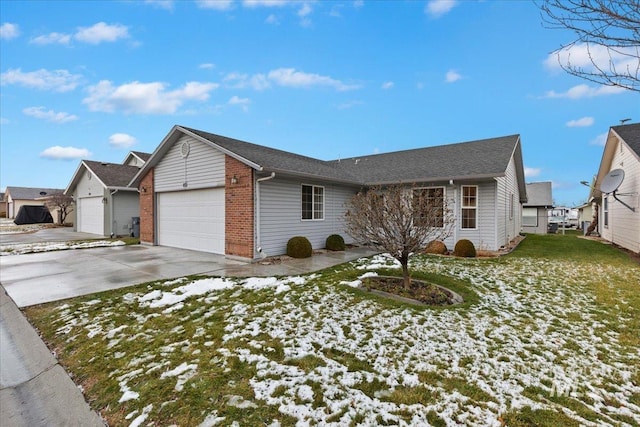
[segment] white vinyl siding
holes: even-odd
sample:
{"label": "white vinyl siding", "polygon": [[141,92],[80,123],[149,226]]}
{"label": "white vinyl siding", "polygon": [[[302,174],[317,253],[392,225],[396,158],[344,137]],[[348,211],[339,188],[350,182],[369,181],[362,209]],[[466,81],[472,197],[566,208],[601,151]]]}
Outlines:
{"label": "white vinyl siding", "polygon": [[[224,186],[225,162],[225,155],[202,142],[185,135],[177,141],[168,151],[156,167],[154,173],[155,191],[160,192],[195,189]],[[181,155],[181,147],[183,142],[188,142],[191,150],[186,158]]]}
{"label": "white vinyl siding", "polygon": [[92,197],[81,198],[77,200],[77,223],[78,221],[77,231],[87,233],[97,234],[102,236],[106,235],[104,225],[104,205],[102,196]]}
{"label": "white vinyl siding", "polygon": [[496,239],[495,243],[496,249],[509,243],[515,237],[519,234],[522,228],[522,214],[516,168],[514,159],[512,158],[509,163],[505,172],[505,176],[496,178],[496,198],[495,214]]}
{"label": "white vinyl siding", "polygon": [[303,236],[309,239],[314,249],[324,248],[328,236],[335,233],[341,235],[347,243],[353,243],[352,239],[344,233],[344,216],[346,204],[357,191],[359,187],[353,187],[334,185],[328,185],[324,183],[305,183],[305,185],[316,185],[324,188],[324,221],[307,221],[301,219],[301,181],[276,179],[259,183],[260,187],[260,202],[256,205],[260,207],[259,242],[264,254],[268,256],[279,255],[286,253],[286,244],[291,237],[298,236]]}
{"label": "white vinyl siding", "polygon": [[[602,237],[620,246],[635,252],[640,252],[640,159],[626,143],[620,142],[616,147],[610,170],[619,168],[624,170],[625,174],[623,181],[616,192],[618,201],[610,194],[608,198],[608,226],[601,227]],[[605,215],[604,205],[601,215]],[[605,224],[604,217],[601,224]],[[624,205],[621,201],[628,205]]]}
{"label": "white vinyl siding", "polygon": [[113,227],[113,231],[116,236],[128,235],[131,233],[132,217],[140,217],[139,198],[137,191],[119,191],[112,196],[111,198],[113,205],[114,220]]}
{"label": "white vinyl siding", "polygon": [[224,188],[216,188],[214,189],[206,189],[161,193],[157,194],[157,203],[158,245],[167,246],[206,252],[224,254],[225,246],[225,213]]}
{"label": "white vinyl siding", "polygon": [[461,204],[456,208],[457,219],[455,241],[462,239],[467,239],[472,241],[477,249],[496,250],[496,220],[495,216],[496,208],[495,204],[496,194],[496,183],[493,179],[492,181],[480,182],[473,187],[477,187],[477,219],[476,228],[472,229],[463,229],[461,222],[462,201],[461,196],[462,190],[461,186],[458,191],[458,202]]}

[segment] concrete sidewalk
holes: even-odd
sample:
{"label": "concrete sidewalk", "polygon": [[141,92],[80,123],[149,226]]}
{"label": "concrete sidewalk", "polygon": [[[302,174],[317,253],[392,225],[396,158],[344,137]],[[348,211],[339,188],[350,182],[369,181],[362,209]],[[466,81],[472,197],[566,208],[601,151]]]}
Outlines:
{"label": "concrete sidewalk", "polygon": [[98,414],[91,410],[79,389],[49,351],[44,343],[11,299],[6,294],[4,288],[0,284],[0,407],[2,411],[1,426],[11,427],[104,426],[106,425]]}

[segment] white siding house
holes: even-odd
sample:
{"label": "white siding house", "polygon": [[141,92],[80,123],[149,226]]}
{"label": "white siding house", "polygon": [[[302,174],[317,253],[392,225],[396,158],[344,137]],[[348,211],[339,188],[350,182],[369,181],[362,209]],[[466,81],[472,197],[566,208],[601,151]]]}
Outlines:
{"label": "white siding house", "polygon": [[552,182],[536,182],[526,184],[528,200],[523,206],[522,211],[522,231],[526,233],[543,234],[547,234],[548,222],[548,210],[553,207],[552,190]]}
{"label": "white siding house", "polygon": [[[603,238],[613,243],[640,254],[640,123],[617,126],[610,128],[594,187],[597,191],[599,206],[599,232]],[[607,193],[603,192],[602,184],[610,172],[616,170],[623,170],[624,178],[616,190]]]}
{"label": "white siding house", "polygon": [[95,234],[101,236],[117,236],[130,235],[133,230],[133,217],[139,217],[139,197],[137,188],[128,187],[128,183],[141,168],[137,165],[144,153],[139,153],[140,155],[133,156],[129,155],[125,160],[126,164],[120,164],[82,160],[76,170],[64,194],[72,195],[75,202],[76,220],[74,224],[74,229],[79,232]]}
{"label": "white siding house", "polygon": [[[444,188],[445,195],[458,218],[454,233],[445,243],[452,249],[458,239],[471,239],[479,249],[495,250],[506,245],[521,231],[521,204],[527,200],[519,135],[332,161],[324,161],[176,125],[163,140],[129,185],[141,189],[141,241],[148,244],[172,246],[221,254],[246,259],[285,253],[288,240],[297,235],[307,237],[315,249],[323,248],[328,235],[341,234],[348,244],[352,240],[344,231],[344,217],[349,199],[359,191],[375,186],[403,183],[419,186]],[[464,213],[465,221],[459,220]]]}

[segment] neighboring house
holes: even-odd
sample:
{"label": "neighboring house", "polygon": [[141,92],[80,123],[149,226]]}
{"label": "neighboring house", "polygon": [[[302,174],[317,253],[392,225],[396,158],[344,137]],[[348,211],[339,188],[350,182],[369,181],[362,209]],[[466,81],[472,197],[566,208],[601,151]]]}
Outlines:
{"label": "neighboring house", "polygon": [[553,208],[552,193],[552,182],[537,182],[526,184],[526,192],[528,200],[522,207],[522,231],[526,233],[543,234],[547,234],[548,220],[548,213],[549,209]]}
{"label": "neighboring house", "polygon": [[125,164],[108,163],[95,161],[82,160],[64,193],[74,196],[76,215],[75,230],[79,232],[91,233],[103,236],[112,236],[131,235],[133,228],[133,217],[138,217],[140,211],[138,189],[127,186],[129,182],[139,171],[141,166],[150,155],[145,153],[137,154],[131,151],[125,160]]}
{"label": "neighboring house", "polygon": [[[610,127],[594,186],[596,200],[599,205],[599,231],[602,238],[634,252],[640,253],[640,123]],[[614,191],[607,193],[602,193],[602,185],[609,173],[615,170],[620,170],[624,171],[624,176],[618,188]]]}
{"label": "neighboring house", "polygon": [[[21,206],[28,205],[45,205],[47,196],[65,191],[62,189],[42,188],[20,187],[15,187],[7,186],[3,198],[6,209],[6,218],[14,219]],[[51,215],[57,223],[58,214],[56,209],[50,209]]]}
{"label": "neighboring house", "polygon": [[147,160],[148,160],[151,155],[150,153],[145,153],[136,151],[132,151],[128,153],[128,154],[122,164],[127,165],[133,166],[142,167]]}
{"label": "neighboring house", "polygon": [[129,185],[140,189],[141,242],[151,244],[177,247],[248,259],[285,253],[287,241],[295,235],[307,236],[314,248],[323,248],[327,237],[334,233],[341,234],[349,244],[350,238],[344,232],[344,217],[346,206],[355,193],[369,186],[401,183],[414,184],[447,199],[457,218],[454,234],[445,242],[451,247],[461,238],[471,239],[479,249],[495,250],[508,244],[521,230],[521,203],[527,201],[520,139],[518,135],[332,161],[324,161],[176,125],[163,140]]}
{"label": "neighboring house", "polygon": [[578,214],[578,225],[580,229],[586,230],[592,222],[594,212],[593,203],[588,202],[576,207]]}
{"label": "neighboring house", "polygon": [[4,194],[6,193],[0,193],[0,217],[5,218],[7,213],[6,206],[7,206],[5,201],[4,198]]}

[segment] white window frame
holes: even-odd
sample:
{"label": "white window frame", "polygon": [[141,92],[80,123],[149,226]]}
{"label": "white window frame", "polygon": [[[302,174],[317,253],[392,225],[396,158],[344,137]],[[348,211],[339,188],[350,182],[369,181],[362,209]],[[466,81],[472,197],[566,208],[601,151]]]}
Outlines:
{"label": "white window frame", "polygon": [[[324,221],[325,217],[324,213],[325,211],[325,202],[326,198],[325,193],[325,187],[316,185],[308,184],[301,184],[300,215],[301,221]],[[304,211],[303,207],[304,187],[311,187],[311,194],[312,198],[311,205],[311,218],[304,218]],[[321,212],[320,213],[321,217],[316,218],[316,214],[317,212],[315,198],[317,189],[321,190],[322,198]]]}
{"label": "white window frame", "polygon": [[[435,186],[431,187],[418,187],[413,189],[414,192],[416,191],[425,190],[441,190],[442,194],[442,211],[441,215],[442,225],[441,227],[432,226],[434,227],[432,228],[443,229],[445,225],[445,211],[444,209],[446,201],[446,187],[444,186]],[[411,193],[413,197],[415,193]]]}
{"label": "white window frame", "polygon": [[[460,228],[464,230],[478,230],[478,216],[479,198],[478,185],[462,185],[460,193],[461,199],[460,224]],[[470,210],[473,209],[475,213],[475,227],[465,227],[464,225],[463,212],[466,210]],[[475,188],[475,206],[469,206],[465,204],[465,188]]]}
{"label": "white window frame", "polygon": [[510,214],[509,218],[511,221],[514,217],[514,195],[512,192],[510,195],[510,199],[509,204],[510,202],[509,209]]}
{"label": "white window frame", "polygon": [[604,228],[608,228],[609,226],[609,198],[610,197],[606,196],[603,199],[603,224]]}
{"label": "white window frame", "polygon": [[[538,208],[532,207],[523,207],[522,210],[522,226],[525,227],[536,227],[539,225],[538,212]],[[536,214],[534,215],[524,215],[528,212],[532,211]],[[529,221],[524,219],[526,218],[529,219],[533,218],[534,219],[533,223],[529,223]]]}

